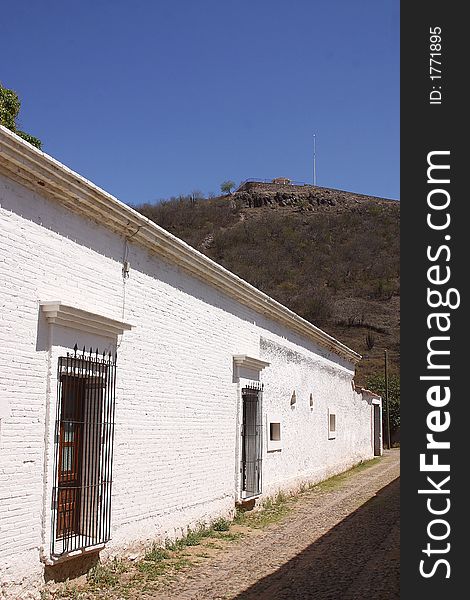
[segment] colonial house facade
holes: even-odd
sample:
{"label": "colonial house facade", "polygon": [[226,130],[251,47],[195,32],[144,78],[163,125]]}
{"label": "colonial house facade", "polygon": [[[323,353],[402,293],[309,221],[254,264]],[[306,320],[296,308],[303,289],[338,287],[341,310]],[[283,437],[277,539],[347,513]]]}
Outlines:
{"label": "colonial house facade", "polygon": [[91,553],[120,553],[183,534],[189,528],[222,516],[232,516],[236,503],[266,497],[281,489],[294,489],[304,482],[316,482],[381,453],[381,399],[369,392],[355,390],[353,380],[358,354],[47,155],[0,126],[0,597],[18,598],[39,588],[45,570]]}

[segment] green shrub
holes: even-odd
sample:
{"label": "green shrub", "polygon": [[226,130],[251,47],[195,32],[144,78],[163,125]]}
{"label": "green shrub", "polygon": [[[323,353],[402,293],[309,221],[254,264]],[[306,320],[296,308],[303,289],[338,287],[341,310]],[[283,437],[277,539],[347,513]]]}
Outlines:
{"label": "green shrub", "polygon": [[230,521],[222,517],[213,522],[212,527],[213,530],[218,532],[229,531],[230,527]]}
{"label": "green shrub", "polygon": [[[388,381],[389,414],[390,418],[390,427],[392,433],[400,427],[400,377],[394,374],[389,376]],[[385,376],[381,374],[377,375],[371,376],[367,379],[366,387],[371,390],[382,396],[383,416],[385,419]]]}

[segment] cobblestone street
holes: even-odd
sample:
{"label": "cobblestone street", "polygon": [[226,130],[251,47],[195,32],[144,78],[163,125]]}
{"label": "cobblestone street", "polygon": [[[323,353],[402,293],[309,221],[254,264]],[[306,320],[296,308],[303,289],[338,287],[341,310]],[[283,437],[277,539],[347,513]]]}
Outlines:
{"label": "cobblestone street", "polygon": [[332,600],[361,600],[367,598],[378,600],[394,600],[399,598],[399,450],[391,450],[376,464],[350,476],[340,484],[322,492],[314,491],[306,493],[284,520],[261,531],[256,531],[199,565],[184,571],[165,589],[141,590],[130,597],[140,600],[281,600],[293,599]]}

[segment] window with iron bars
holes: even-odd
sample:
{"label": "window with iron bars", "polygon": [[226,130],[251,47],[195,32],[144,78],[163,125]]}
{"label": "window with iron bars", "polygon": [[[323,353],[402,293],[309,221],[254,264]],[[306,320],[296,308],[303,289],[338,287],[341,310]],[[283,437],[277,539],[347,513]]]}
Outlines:
{"label": "window with iron bars", "polygon": [[52,532],[52,555],[58,556],[78,550],[105,543],[110,539],[113,447],[114,430],[116,355],[83,350],[79,352],[76,344],[73,352],[59,358],[57,379],[58,395],[55,429],[55,477],[53,489]]}

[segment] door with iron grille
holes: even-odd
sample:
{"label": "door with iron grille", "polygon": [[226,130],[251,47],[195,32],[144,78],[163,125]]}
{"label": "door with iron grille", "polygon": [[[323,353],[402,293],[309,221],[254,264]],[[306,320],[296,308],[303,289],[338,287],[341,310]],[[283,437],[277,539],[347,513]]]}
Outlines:
{"label": "door with iron grille", "polygon": [[56,475],[53,491],[52,536],[52,554],[58,555],[106,542],[110,539],[112,469],[115,399],[115,356],[89,351],[78,352],[76,345],[73,353],[58,359],[58,401],[57,405],[55,453]]}
{"label": "door with iron grille", "polygon": [[262,429],[261,406],[262,386],[253,385],[242,388],[242,412],[241,475],[241,487],[243,496],[247,498],[261,494],[262,476]]}

